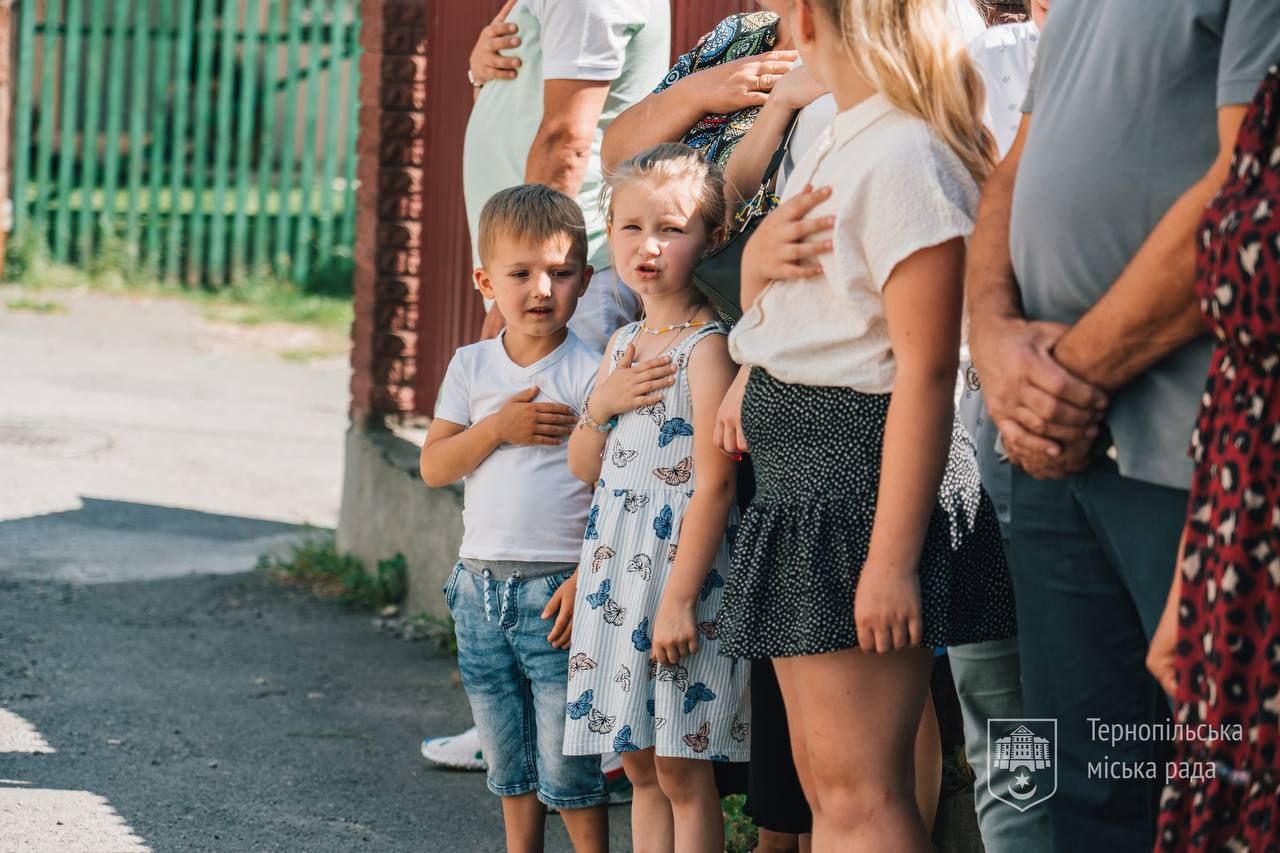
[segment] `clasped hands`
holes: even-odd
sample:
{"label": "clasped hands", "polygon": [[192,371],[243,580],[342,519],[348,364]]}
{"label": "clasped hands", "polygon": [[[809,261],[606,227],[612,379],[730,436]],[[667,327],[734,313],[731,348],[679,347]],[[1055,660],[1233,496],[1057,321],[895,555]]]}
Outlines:
{"label": "clasped hands", "polygon": [[1060,479],[1088,466],[1092,447],[1108,405],[1107,393],[1072,373],[1058,361],[1054,350],[1070,327],[1063,324],[1014,318],[984,319],[974,317],[971,327],[970,344],[988,414],[998,429],[1009,460],[1037,479]]}

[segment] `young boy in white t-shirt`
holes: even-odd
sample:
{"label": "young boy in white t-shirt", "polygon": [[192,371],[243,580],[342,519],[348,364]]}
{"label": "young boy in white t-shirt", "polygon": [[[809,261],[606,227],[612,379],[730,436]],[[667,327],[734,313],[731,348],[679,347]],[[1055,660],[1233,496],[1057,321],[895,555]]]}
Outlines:
{"label": "young boy in white t-shirt", "polygon": [[422,479],[431,487],[464,480],[464,534],[458,562],[443,592],[456,624],[459,668],[481,739],[490,790],[502,797],[507,849],[541,849],[547,805],[559,809],[576,851],[607,850],[607,789],[598,756],[564,756],[562,750],[576,569],[592,491],[568,472],[565,441],[577,420],[577,409],[592,387],[600,358],[566,327],[591,278],[583,216],[574,199],[540,184],[501,190],[484,206],[479,223],[479,267],[473,275],[482,294],[497,303],[508,325],[500,337],[460,348],[449,365],[421,456]]}

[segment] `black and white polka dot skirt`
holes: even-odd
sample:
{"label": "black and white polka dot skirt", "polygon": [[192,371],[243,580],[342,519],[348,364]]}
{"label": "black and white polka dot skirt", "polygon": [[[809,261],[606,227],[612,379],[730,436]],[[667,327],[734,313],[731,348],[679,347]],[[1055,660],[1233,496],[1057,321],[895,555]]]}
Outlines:
{"label": "black and white polka dot skirt", "polygon": [[[819,654],[858,646],[854,617],[854,594],[868,549],[877,503],[884,429],[891,395],[871,395],[844,388],[785,384],[758,368],[752,370],[743,405],[742,422],[755,468],[756,492],[738,531],[719,625],[722,653],[753,659]],[[972,442],[957,421],[938,501],[929,525],[919,569],[925,645],[939,647],[1006,638],[1016,634],[1012,592],[995,511],[980,485]]]}

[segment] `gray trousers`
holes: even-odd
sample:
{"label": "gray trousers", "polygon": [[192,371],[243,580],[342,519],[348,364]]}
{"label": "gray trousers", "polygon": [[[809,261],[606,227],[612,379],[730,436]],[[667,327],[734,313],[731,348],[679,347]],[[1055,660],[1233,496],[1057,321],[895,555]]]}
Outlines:
{"label": "gray trousers", "polygon": [[988,738],[987,721],[991,719],[1024,717],[1017,637],[948,648],[948,655],[963,717],[966,757],[975,774],[974,793],[979,828],[986,853],[1048,853],[1052,850],[1048,806],[1043,803],[1022,812],[992,797],[987,784]]}
{"label": "gray trousers", "polygon": [[1055,850],[1064,853],[1089,850],[1123,853],[1151,850],[1162,780],[1136,778],[1132,770],[1153,766],[1163,772],[1170,745],[1151,738],[1098,739],[1099,724],[1126,726],[1169,720],[1166,698],[1145,668],[1145,656],[1173,578],[1176,554],[1189,493],[1120,476],[1113,461],[1102,457],[1083,472],[1061,481],[1038,481],[1017,470],[1013,471],[1009,553],[1019,627],[1024,714],[1030,718],[1057,718],[1058,790],[1048,801]]}

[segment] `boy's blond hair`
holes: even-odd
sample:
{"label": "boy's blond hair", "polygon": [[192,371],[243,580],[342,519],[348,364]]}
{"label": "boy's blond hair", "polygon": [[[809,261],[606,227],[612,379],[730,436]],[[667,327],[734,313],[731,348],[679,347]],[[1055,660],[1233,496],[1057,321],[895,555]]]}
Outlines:
{"label": "boy's blond hair", "polygon": [[506,238],[532,243],[543,243],[558,237],[567,236],[571,242],[570,254],[586,266],[588,254],[588,245],[584,217],[578,204],[566,194],[542,184],[526,184],[499,191],[484,204],[479,221],[478,252],[482,265],[488,261],[498,240]]}

